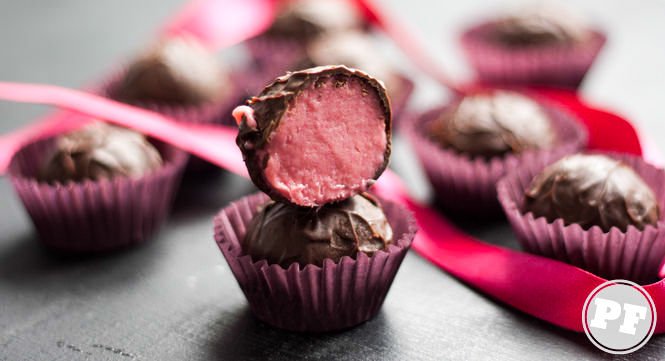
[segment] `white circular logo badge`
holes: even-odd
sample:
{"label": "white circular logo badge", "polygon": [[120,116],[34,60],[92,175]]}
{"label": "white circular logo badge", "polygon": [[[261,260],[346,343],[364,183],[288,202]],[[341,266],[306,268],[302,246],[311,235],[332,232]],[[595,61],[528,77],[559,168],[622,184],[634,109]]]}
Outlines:
{"label": "white circular logo badge", "polygon": [[644,346],[654,333],[657,316],[655,305],[651,297],[645,289],[631,281],[623,280],[613,280],[601,284],[590,293],[585,302],[582,313],[582,319],[585,333],[591,342],[600,349],[611,354],[626,354],[634,352]]}

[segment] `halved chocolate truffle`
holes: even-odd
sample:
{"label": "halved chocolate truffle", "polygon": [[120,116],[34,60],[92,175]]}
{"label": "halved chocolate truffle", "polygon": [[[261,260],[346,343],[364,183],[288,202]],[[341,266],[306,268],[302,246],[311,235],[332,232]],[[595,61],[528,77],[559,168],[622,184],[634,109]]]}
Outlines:
{"label": "halved chocolate truffle", "polygon": [[41,181],[52,182],[82,181],[86,179],[95,180],[119,176],[138,177],[161,166],[162,159],[157,149],[147,141],[143,135],[127,129],[111,126],[100,122],[91,124],[82,129],[62,136],[57,139],[54,153],[46,162],[39,177]]}
{"label": "halved chocolate truffle", "polygon": [[440,118],[429,125],[432,138],[443,146],[471,156],[490,157],[499,156],[509,153],[519,153],[531,149],[544,149],[552,146],[556,138],[548,116],[536,102],[525,96],[515,93],[503,91],[491,92],[466,96],[458,103],[442,114]]}
{"label": "halved chocolate truffle", "polygon": [[313,207],[345,199],[365,190],[381,175],[388,163],[391,147],[391,114],[390,103],[385,89],[381,83],[364,72],[342,66],[323,66],[290,73],[277,79],[263,90],[260,95],[249,100],[248,105],[235,108],[234,115],[240,127],[237,143],[242,152],[253,183],[275,200],[286,201],[300,206]]}
{"label": "halved chocolate truffle", "polygon": [[380,250],[386,249],[393,239],[393,232],[378,201],[365,192],[340,202],[328,204],[317,208],[300,207],[285,203],[270,202],[255,216],[249,226],[243,244],[244,251],[255,259],[266,259],[269,263],[279,264],[286,268],[296,261],[303,267],[309,264],[322,266],[324,259],[330,259],[337,263],[344,255],[355,259],[357,252],[363,252],[370,256]]}
{"label": "halved chocolate truffle", "polygon": [[550,223],[561,217],[566,225],[575,223],[586,229],[596,225],[608,232],[614,226],[625,232],[630,224],[642,230],[647,224],[656,225],[660,213],[655,194],[649,187],[628,165],[603,155],[572,155],[564,158],[549,166],[539,175],[535,177],[525,194],[524,212],[533,212],[535,217],[545,217]]}
{"label": "halved chocolate truffle", "polygon": [[129,66],[123,79],[112,92],[112,97],[127,103],[134,103],[144,101],[160,101],[181,104],[198,104],[214,100],[224,95],[225,89],[225,82],[228,82],[228,77],[216,60],[213,54],[194,38],[182,36],[161,41],[137,59]]}

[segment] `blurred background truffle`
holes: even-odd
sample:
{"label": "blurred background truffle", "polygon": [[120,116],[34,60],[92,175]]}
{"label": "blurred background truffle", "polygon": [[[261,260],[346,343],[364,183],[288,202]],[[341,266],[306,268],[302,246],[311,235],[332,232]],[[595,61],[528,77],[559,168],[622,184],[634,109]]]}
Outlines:
{"label": "blurred background truffle", "polygon": [[430,124],[431,137],[441,145],[472,156],[490,157],[499,156],[509,153],[519,153],[529,149],[540,149],[552,146],[555,139],[555,134],[551,126],[549,117],[536,102],[520,94],[502,91],[478,94],[467,96],[442,114],[440,118]]}
{"label": "blurred background truffle", "polygon": [[362,70],[385,83],[386,87],[389,92],[396,92],[399,85],[395,71],[387,61],[368,34],[357,31],[348,31],[329,34],[321,37],[310,43],[306,50],[306,59],[302,65],[303,68],[314,66],[338,64]]}
{"label": "blurred background truffle", "polygon": [[282,3],[277,16],[272,25],[266,32],[266,35],[276,37],[308,41],[327,33],[333,33],[355,29],[360,29],[363,25],[363,18],[351,1],[329,0],[296,0]]}
{"label": "blurred background truffle", "polygon": [[548,4],[536,6],[528,6],[512,13],[496,21],[495,33],[496,39],[504,43],[516,46],[534,46],[553,43],[564,44],[570,44],[583,41],[590,35],[587,24],[582,16],[564,7]]}
{"label": "blurred background truffle", "polygon": [[131,103],[146,101],[160,101],[181,104],[199,104],[215,100],[225,95],[225,90],[229,82],[228,74],[217,61],[214,55],[199,42],[191,37],[183,36],[160,41],[130,64],[123,78],[112,93],[112,97],[124,102]]}
{"label": "blurred background truffle", "polygon": [[648,224],[654,225],[659,221],[660,213],[655,194],[637,173],[626,164],[603,155],[578,155],[567,157],[549,166],[539,175],[535,177],[525,194],[524,211],[533,213],[535,217],[545,217],[550,223],[561,217],[566,225],[575,223],[586,229],[595,225],[607,232],[614,226],[625,232],[630,224],[642,230]]}
{"label": "blurred background truffle", "polygon": [[162,159],[157,149],[142,135],[133,131],[99,122],[87,126],[80,130],[58,137],[56,141],[56,146],[52,154],[44,165],[41,173],[40,180],[48,182],[65,182],[70,181],[79,182],[87,179],[96,180],[118,176],[139,177],[148,172],[156,169],[162,165]]}

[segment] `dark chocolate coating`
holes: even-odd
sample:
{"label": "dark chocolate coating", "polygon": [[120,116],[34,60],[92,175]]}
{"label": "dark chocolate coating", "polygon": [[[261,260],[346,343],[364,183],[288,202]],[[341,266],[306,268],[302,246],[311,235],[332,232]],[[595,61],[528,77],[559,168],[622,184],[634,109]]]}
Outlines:
{"label": "dark chocolate coating", "polygon": [[285,38],[304,41],[310,41],[321,35],[328,33],[335,33],[361,27],[362,23],[361,16],[352,4],[347,1],[331,0],[297,0],[288,2],[279,10],[274,22],[265,34],[271,37]]}
{"label": "dark chocolate coating", "polygon": [[128,103],[133,103],[145,101],[157,101],[181,104],[199,104],[217,99],[225,94],[228,80],[214,56],[195,39],[187,37],[181,37],[162,41],[137,59],[129,66],[123,79],[112,92],[112,98]]}
{"label": "dark chocolate coating", "polygon": [[127,129],[110,126],[100,122],[60,137],[56,140],[56,148],[53,155],[49,157],[43,167],[39,178],[43,181],[64,183],[68,181],[80,182],[86,179],[95,180],[120,176],[137,177],[157,168],[162,165],[162,159],[159,153],[146,139],[143,135]]}
{"label": "dark chocolate coating", "polygon": [[635,171],[626,164],[602,155],[575,155],[564,158],[549,166],[539,175],[535,177],[525,194],[524,212],[533,212],[535,217],[544,217],[551,222],[561,217],[566,225],[576,223],[586,229],[595,225],[608,232],[611,227],[616,227],[625,232],[629,224],[642,229],[648,224],[655,225],[659,219],[659,206],[653,192]]}
{"label": "dark chocolate coating", "polygon": [[556,137],[548,116],[538,104],[526,97],[516,93],[506,92],[495,92],[467,96],[459,102],[445,111],[440,118],[430,124],[430,131],[432,138],[443,146],[471,156],[488,157],[500,156],[510,153],[520,153],[526,150],[547,148],[552,146]]}
{"label": "dark chocolate coating", "polygon": [[291,202],[272,187],[263,174],[268,158],[260,156],[259,152],[268,142],[271,134],[278,126],[289,105],[298,97],[301,91],[308,88],[319,80],[332,77],[342,85],[351,77],[355,77],[365,83],[369,89],[373,89],[377,94],[384,114],[386,138],[386,148],[384,152],[384,163],[375,171],[373,179],[377,179],[387,167],[391,151],[391,136],[392,118],[390,102],[383,84],[362,71],[341,66],[322,66],[288,73],[277,79],[263,89],[259,96],[253,97],[246,102],[252,109],[254,113],[253,117],[256,122],[256,128],[249,126],[244,115],[239,127],[239,131],[236,141],[243,155],[250,177],[257,187],[276,201]]}
{"label": "dark chocolate coating", "polygon": [[334,64],[341,64],[352,68],[361,69],[376,78],[384,82],[389,93],[393,95],[399,82],[395,72],[386,59],[376,54],[380,54],[374,43],[366,33],[358,31],[347,31],[345,32],[338,32],[319,37],[308,45],[306,49],[306,59],[303,60],[300,68]]}
{"label": "dark chocolate coating", "polygon": [[322,266],[324,259],[330,259],[336,263],[344,256],[355,258],[358,252],[363,252],[370,256],[380,250],[384,250],[393,240],[393,232],[378,201],[368,194],[360,194],[341,202],[328,204],[318,208],[299,207],[284,203],[270,202],[255,216],[249,226],[243,244],[243,251],[252,256],[254,260],[265,259],[272,264],[279,264],[286,268],[296,261],[303,267],[309,264]]}
{"label": "dark chocolate coating", "polygon": [[532,46],[552,44],[572,44],[581,41],[589,35],[589,32],[582,21],[577,17],[564,9],[548,7],[542,7],[540,8],[528,9],[520,13],[508,16],[496,22],[494,29],[494,35],[497,40],[507,45],[519,47],[526,46]]}

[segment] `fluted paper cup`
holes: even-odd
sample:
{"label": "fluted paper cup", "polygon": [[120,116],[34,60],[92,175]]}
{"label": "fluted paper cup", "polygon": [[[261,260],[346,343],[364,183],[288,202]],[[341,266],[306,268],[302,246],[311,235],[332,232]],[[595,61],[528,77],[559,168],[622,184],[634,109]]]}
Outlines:
{"label": "fluted paper cup", "polygon": [[537,46],[526,46],[520,47],[505,45],[498,42],[491,37],[496,25],[490,21],[470,28],[462,34],[461,39],[462,48],[481,82],[489,84],[514,85],[516,84],[545,85],[575,89],[578,88],[606,41],[605,35],[598,31],[591,31],[589,38],[582,41],[578,44],[548,44]]}
{"label": "fluted paper cup", "polygon": [[[510,173],[498,183],[498,196],[508,219],[520,243],[526,251],[557,259],[584,269],[608,279],[626,279],[641,283],[648,283],[656,279],[662,261],[665,256],[665,224],[663,218],[665,214],[661,213],[661,217],[656,226],[648,225],[642,230],[630,225],[625,232],[615,227],[606,232],[596,225],[586,230],[577,224],[565,225],[561,218],[549,223],[545,217],[534,217],[533,212],[523,213],[524,194],[534,177],[556,159],[542,159],[523,168]],[[611,157],[622,161],[634,169],[654,192],[661,210],[665,209],[665,172],[647,163],[637,156],[606,153]]]}
{"label": "fluted paper cup", "polygon": [[381,200],[384,211],[392,227],[395,241],[387,250],[378,252],[370,257],[361,252],[355,259],[344,257],[337,263],[326,259],[321,267],[312,264],[302,268],[296,262],[287,269],[260,259],[256,260],[242,251],[242,243],[251,219],[269,199],[263,194],[256,194],[241,199],[224,208],[214,219],[215,239],[247,299],[253,313],[261,320],[276,327],[293,331],[314,332],[326,332],[349,328],[373,318],[378,312],[402,261],[408,250],[416,231],[415,220],[407,210],[393,202]]}
{"label": "fluted paper cup", "polygon": [[158,230],[170,211],[171,204],[179,185],[182,172],[187,159],[186,153],[162,143],[154,142],[161,154],[164,161],[162,167],[138,178],[118,177],[94,181],[88,180],[82,182],[56,183],[52,184],[38,181],[37,176],[46,158],[55,145],[54,139],[47,139],[27,145],[16,154],[11,162],[9,170],[11,181],[33,222],[39,235],[39,239],[48,247],[67,253],[78,253],[101,252],[122,248],[146,241]]}
{"label": "fluted paper cup", "polygon": [[440,146],[427,133],[428,125],[439,117],[447,108],[441,107],[405,121],[404,130],[432,186],[438,202],[446,211],[477,215],[500,215],[501,209],[497,200],[496,186],[498,181],[510,170],[538,161],[543,158],[556,160],[566,155],[578,152],[586,146],[587,134],[583,126],[568,113],[543,103],[543,108],[550,117],[556,136],[556,143],[552,148],[539,150],[530,150],[517,154],[511,154],[489,158],[473,157]]}

